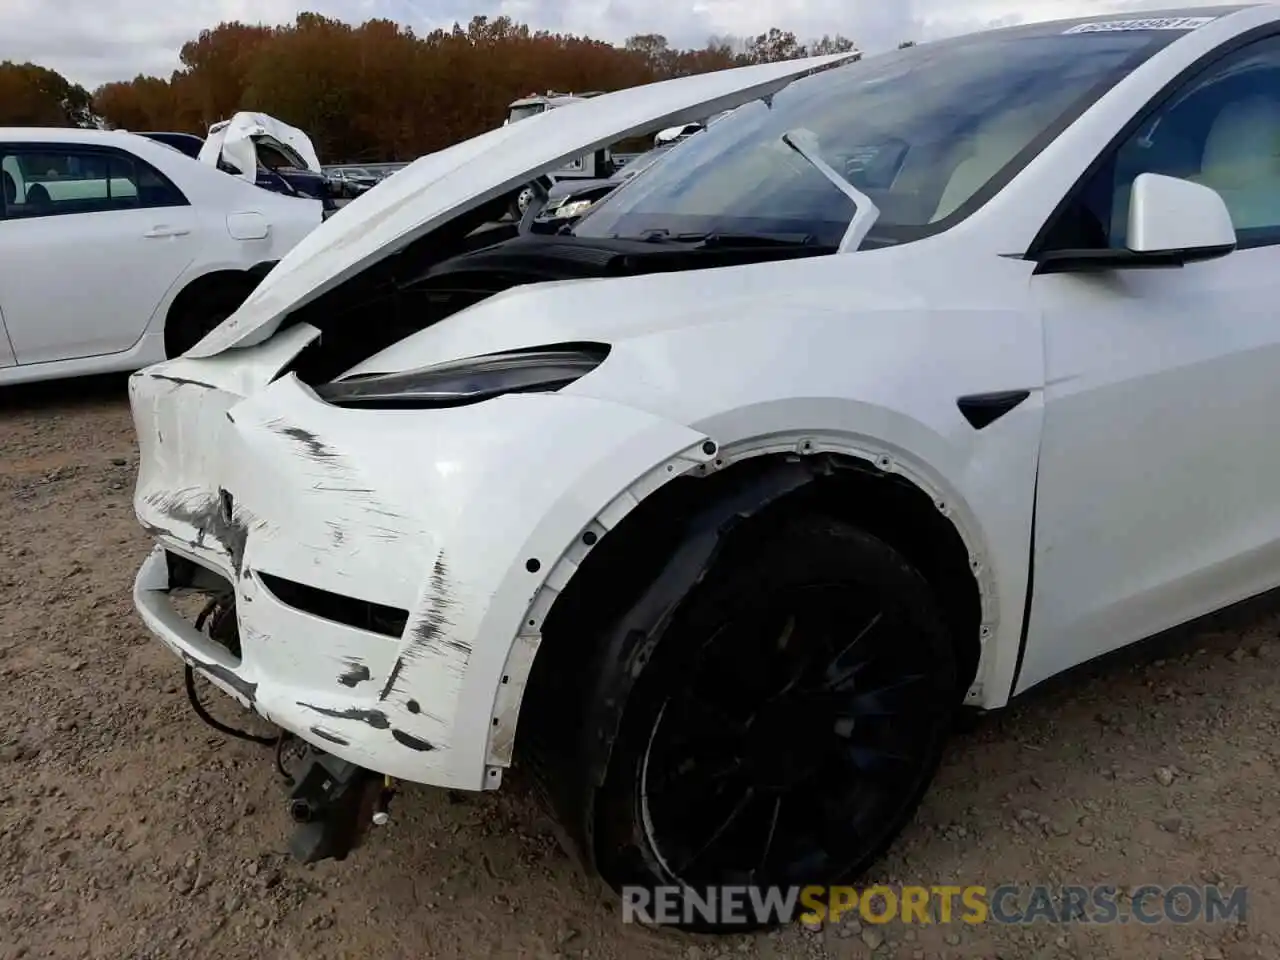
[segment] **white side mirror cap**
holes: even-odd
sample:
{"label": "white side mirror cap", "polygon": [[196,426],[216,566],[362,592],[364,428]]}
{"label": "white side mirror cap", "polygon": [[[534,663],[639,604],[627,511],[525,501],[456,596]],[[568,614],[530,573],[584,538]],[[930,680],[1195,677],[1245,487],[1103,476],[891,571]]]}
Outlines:
{"label": "white side mirror cap", "polygon": [[1237,241],[1231,216],[1221,195],[1209,187],[1186,180],[1153,173],[1142,173],[1133,182],[1128,218],[1127,248],[1135,253],[1194,252],[1202,255],[1215,252],[1226,253],[1234,249]]}

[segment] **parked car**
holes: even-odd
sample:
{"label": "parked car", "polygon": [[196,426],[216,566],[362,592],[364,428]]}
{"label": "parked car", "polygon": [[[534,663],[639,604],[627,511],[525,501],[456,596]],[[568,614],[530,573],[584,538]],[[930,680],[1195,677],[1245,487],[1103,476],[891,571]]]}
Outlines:
{"label": "parked car", "polygon": [[[299,244],[233,316],[186,355],[135,375],[130,392],[142,459],[134,507],[158,544],[137,575],[134,600],[146,624],[196,672],[306,746],[293,789],[299,857],[345,856],[389,777],[463,790],[498,789],[515,754],[542,786],[570,847],[615,889],[662,890],[681,926],[724,931],[733,918],[702,912],[709,889],[849,882],[874,863],[914,814],[960,708],[991,710],[1069,667],[1280,586],[1275,413],[1279,404],[1280,8],[1256,6],[1022,25],[844,62],[839,56],[746,67],[621,91],[428,155]],[[523,235],[471,250],[460,240],[518,185],[600,145],[742,103],[741,107],[600,202],[565,235]],[[201,629],[178,614],[170,597],[192,588],[211,597]]]}
{"label": "parked car", "polygon": [[229,119],[213,124],[198,156],[200,161],[268,190],[290,196],[320,201],[327,217],[347,201],[364,193],[368,186],[332,177],[323,171],[310,138],[302,131],[266,114],[239,111]]}
{"label": "parked car", "polygon": [[[584,182],[610,176],[614,169],[609,144],[563,163],[545,172],[533,181],[520,187],[512,196],[506,213],[514,220],[522,219],[530,204],[546,194],[548,190],[557,184],[565,182]],[[601,92],[563,93],[549,91],[545,94],[532,94],[510,103],[503,127],[601,96]]]}
{"label": "parked car", "polygon": [[361,192],[375,185],[383,179],[386,174],[380,175],[365,168],[344,166],[327,168],[324,173],[345,184],[351,184]]}
{"label": "parked car", "polygon": [[190,159],[168,146],[144,136],[114,131],[41,128],[0,128],[0,325],[0,384],[135,369],[181,353],[234,311],[272,265],[322,220],[321,204],[267,192]]}
{"label": "parked car", "polygon": [[645,152],[628,158],[625,163],[617,163],[613,174],[603,178],[562,180],[547,189],[545,199],[535,199],[526,205],[522,217],[521,230],[546,233],[562,230],[586,214],[594,204],[653,164],[675,145],[688,139],[729,113],[724,111],[703,122],[696,122],[666,129],[655,136],[656,146]]}
{"label": "parked car", "polygon": [[671,143],[647,151],[632,158],[608,178],[562,181],[549,188],[544,202],[535,202],[526,207],[522,225],[530,231],[548,233],[563,229],[586,214],[594,204],[653,164],[671,148]]}

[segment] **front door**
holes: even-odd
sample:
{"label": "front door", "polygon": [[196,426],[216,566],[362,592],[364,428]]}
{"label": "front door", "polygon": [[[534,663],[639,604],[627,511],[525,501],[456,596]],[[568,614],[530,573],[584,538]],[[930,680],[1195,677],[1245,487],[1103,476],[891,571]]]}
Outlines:
{"label": "front door", "polygon": [[[1141,171],[1182,177],[1217,188],[1232,213],[1240,248],[1225,258],[1182,268],[1036,276],[1031,287],[1044,315],[1046,390],[1028,643],[1014,693],[1072,665],[1280,584],[1280,259],[1280,40],[1273,37],[1229,54],[1188,82],[1104,163],[1062,222],[1092,225],[1098,245],[1124,247],[1129,189]],[[1079,231],[1068,245],[1081,245]]]}

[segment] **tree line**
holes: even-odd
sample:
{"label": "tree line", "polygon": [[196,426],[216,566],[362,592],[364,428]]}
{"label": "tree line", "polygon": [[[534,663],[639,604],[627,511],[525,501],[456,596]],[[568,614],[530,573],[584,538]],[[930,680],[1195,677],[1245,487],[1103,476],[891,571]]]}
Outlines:
{"label": "tree line", "polygon": [[47,68],[29,63],[0,62],[0,126],[103,126],[141,131],[181,131],[204,135],[211,124],[241,110],[263,111],[308,132],[325,161],[362,162],[412,159],[500,125],[510,102],[531,93],[604,91],[735,66],[853,50],[854,42],[838,34],[803,44],[794,33],[776,28],[744,41],[713,39],[702,48],[677,49],[659,34],[636,35],[619,46],[587,37],[536,30],[505,17],[475,16],[469,23],[420,35],[390,20],[376,19],[355,25],[305,12],[289,25],[272,27],[226,22],[204,31],[180,49],[180,67],[167,78],[147,76],[106,84],[91,92]]}

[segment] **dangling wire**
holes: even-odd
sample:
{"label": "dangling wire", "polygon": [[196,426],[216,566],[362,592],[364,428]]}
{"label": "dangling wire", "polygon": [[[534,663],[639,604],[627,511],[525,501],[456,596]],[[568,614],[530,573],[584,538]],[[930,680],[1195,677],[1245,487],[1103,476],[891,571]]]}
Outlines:
{"label": "dangling wire", "polygon": [[[287,734],[283,731],[274,736],[260,736],[227,725],[212,717],[200,701],[195,686],[195,672],[189,664],[185,666],[185,684],[187,696],[192,707],[197,716],[210,727],[226,735],[242,740],[266,746],[277,746],[277,763],[279,764],[280,749]],[[203,609],[195,621],[195,626],[198,631],[202,631],[208,618],[218,607],[218,600],[214,597]]]}

